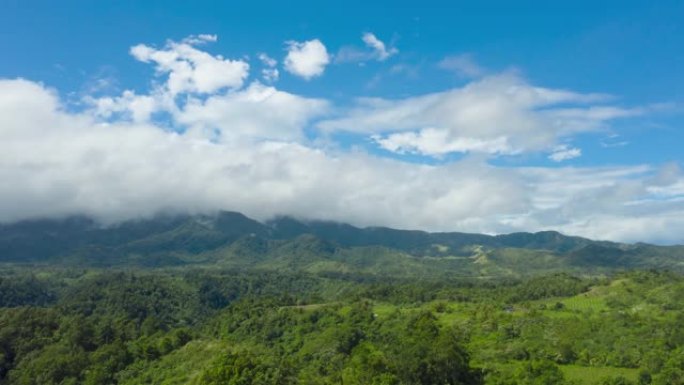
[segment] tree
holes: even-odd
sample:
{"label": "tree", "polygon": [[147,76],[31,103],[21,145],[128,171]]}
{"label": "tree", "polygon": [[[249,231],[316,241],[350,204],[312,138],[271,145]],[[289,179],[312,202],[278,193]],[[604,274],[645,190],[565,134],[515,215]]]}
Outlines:
{"label": "tree", "polygon": [[564,377],[562,372],[558,366],[551,361],[547,360],[535,360],[527,363],[518,368],[514,375],[519,385],[556,385],[564,382]]}

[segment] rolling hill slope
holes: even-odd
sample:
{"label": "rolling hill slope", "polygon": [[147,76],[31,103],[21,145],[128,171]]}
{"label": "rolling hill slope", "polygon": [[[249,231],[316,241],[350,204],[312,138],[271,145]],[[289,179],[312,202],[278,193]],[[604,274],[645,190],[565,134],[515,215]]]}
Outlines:
{"label": "rolling hill slope", "polygon": [[492,235],[451,232],[434,233],[377,227],[359,228],[347,224],[322,221],[302,221],[289,217],[281,217],[262,223],[235,212],[221,212],[214,215],[178,215],[124,222],[111,226],[102,226],[87,217],[36,220],[0,225],[0,262],[57,264],[95,266],[116,266],[129,265],[150,267],[184,265],[226,265],[231,267],[323,273],[353,273],[379,275],[420,276],[448,275],[474,277],[534,274],[558,271],[597,273],[621,269],[650,268],[684,270],[684,246],[658,246],[646,244],[623,244],[563,235],[554,231]]}

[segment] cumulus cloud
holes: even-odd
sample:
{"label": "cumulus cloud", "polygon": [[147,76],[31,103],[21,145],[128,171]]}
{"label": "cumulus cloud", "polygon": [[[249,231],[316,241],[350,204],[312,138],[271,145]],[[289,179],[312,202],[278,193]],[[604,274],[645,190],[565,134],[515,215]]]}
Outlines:
{"label": "cumulus cloud", "polygon": [[259,59],[265,67],[261,70],[262,77],[266,82],[271,83],[276,82],[279,78],[279,71],[276,67],[278,63],[276,60],[264,53],[260,53],[258,56]]}
{"label": "cumulus cloud", "polygon": [[284,66],[287,71],[296,76],[309,80],[322,75],[326,67],[330,61],[330,57],[325,46],[320,40],[316,39],[303,42],[290,41],[286,42],[287,48],[287,54],[284,61]]}
{"label": "cumulus cloud", "polygon": [[[475,158],[439,166],[414,164],[357,153],[332,154],[291,141],[262,141],[246,146],[232,142],[212,141],[201,136],[166,131],[149,123],[122,122],[102,124],[89,114],[64,112],[56,94],[38,84],[23,80],[0,81],[0,178],[13,182],[0,185],[0,219],[4,221],[40,216],[53,216],[84,213],[109,221],[152,215],[161,211],[207,212],[220,209],[234,209],[263,220],[278,213],[310,218],[342,220],[361,225],[387,225],[406,228],[494,232],[521,230],[559,229],[574,234],[618,240],[656,240],[669,242],[681,240],[679,231],[684,225],[684,179],[679,168],[672,166],[659,170],[648,166],[603,168],[517,168],[495,167]],[[276,92],[264,86],[255,86],[251,93]],[[218,123],[222,116],[212,116]]]}
{"label": "cumulus cloud", "polygon": [[149,95],[137,95],[134,91],[126,90],[120,96],[95,98],[88,96],[85,97],[85,102],[93,106],[95,115],[108,120],[118,114],[117,118],[122,119],[129,119],[138,122],[143,122],[149,120],[152,114],[160,108],[159,99]]}
{"label": "cumulus cloud", "polygon": [[[528,215],[515,217],[515,226],[539,228],[541,226],[562,231],[571,234],[577,234],[598,239],[625,241],[645,240],[655,242],[682,243],[682,236],[678,235],[684,222],[681,216],[684,212],[684,176],[671,165],[667,164],[659,168],[644,165],[628,167],[558,168],[526,168],[524,176],[535,188],[535,194],[531,206],[536,208]],[[656,177],[667,173],[671,175],[662,180]],[[661,186],[661,181],[666,185]]]}
{"label": "cumulus cloud", "polygon": [[[459,151],[509,153],[518,149],[546,148],[557,135],[597,128],[608,119],[637,113],[593,105],[607,101],[606,96],[534,87],[519,79],[489,77],[460,89],[401,100],[365,99],[336,119],[326,118],[339,109],[328,100],[307,98],[256,82],[239,89],[224,87],[206,95],[191,91],[183,98],[164,99],[153,90],[150,94],[124,93],[120,96],[96,100],[92,108],[79,112],[64,108],[60,95],[40,83],[19,79],[0,81],[0,179],[11,183],[0,183],[0,222],[39,217],[87,214],[107,223],[165,212],[209,213],[218,210],[236,210],[262,220],[281,214],[349,222],[356,225],[381,225],[404,228],[495,233],[552,229],[595,238],[628,241],[682,242],[681,231],[684,227],[684,175],[677,164],[604,167],[511,167],[490,165],[483,156],[466,156],[463,160],[433,165],[413,163],[358,151],[329,150],[315,146],[307,136],[318,118],[326,130],[353,129],[375,136],[378,144],[389,150],[432,154]],[[148,118],[149,110],[164,109],[177,129],[169,130]],[[509,132],[488,118],[492,112],[502,122],[511,123]],[[589,125],[575,109],[591,111]],[[542,135],[540,145],[525,136]],[[545,137],[543,127],[552,131]]]}
{"label": "cumulus cloud", "polygon": [[387,48],[384,42],[380,40],[372,33],[367,32],[363,34],[362,39],[363,41],[368,47],[373,49],[378,60],[383,61],[396,54],[399,52],[397,48],[393,47]]}
{"label": "cumulus cloud", "polygon": [[481,152],[493,154],[499,153],[504,154],[510,154],[514,153],[509,144],[507,138],[503,136],[486,140],[482,139],[463,137],[450,138],[446,131],[432,128],[428,128],[415,132],[405,132],[390,134],[384,137],[379,135],[374,135],[370,137],[374,141],[382,148],[389,151],[399,153],[414,153],[424,155],[439,156],[455,152]]}
{"label": "cumulus cloud", "polygon": [[639,109],[625,109],[620,107],[595,105],[609,100],[609,96],[598,94],[584,94],[563,90],[538,87],[530,84],[515,74],[499,74],[485,77],[460,88],[455,88],[447,91],[395,100],[376,98],[362,98],[357,100],[356,105],[346,111],[340,117],[324,120],[317,125],[322,129],[329,131],[345,131],[372,134],[371,138],[385,149],[400,152],[416,152],[426,155],[441,156],[451,152],[476,152],[492,154],[516,154],[553,148],[559,138],[603,128],[608,121],[622,117],[635,116],[644,112]]}
{"label": "cumulus cloud", "polygon": [[[140,95],[131,90],[124,91],[121,95],[95,98],[86,95],[84,102],[92,108],[87,112],[99,121],[111,123],[121,122],[148,123],[155,112],[164,112],[172,118],[169,124],[173,130],[183,132],[189,136],[216,141],[244,142],[267,140],[300,140],[304,137],[303,130],[312,119],[325,113],[329,108],[328,102],[321,99],[304,98],[254,81],[244,89],[240,78],[230,87],[228,82],[217,83],[211,86],[177,87],[173,85],[175,70],[171,69],[167,85],[163,87],[153,87],[151,93]],[[188,60],[195,62],[227,62],[220,56],[212,56],[187,44],[216,41],[215,35],[193,35],[179,43],[169,42],[167,51],[151,51],[145,46],[139,45],[131,49],[138,58],[156,58],[152,61],[159,70],[160,63],[165,69],[172,68],[179,60],[176,53],[191,50]],[[262,74],[270,81],[276,81],[278,74],[276,60],[261,52],[257,57],[266,68]],[[179,92],[184,94],[184,98],[176,98]],[[202,71],[198,63],[198,71]],[[191,77],[188,81],[195,82]]]}
{"label": "cumulus cloud", "polygon": [[[62,110],[56,95],[34,83],[22,81],[6,81],[0,84],[1,96],[10,91],[16,98],[0,101],[3,140],[0,146],[0,177],[15,183],[0,186],[0,212],[4,221],[36,216],[49,216],[85,213],[110,221],[149,215],[165,210],[204,212],[220,209],[234,209],[262,219],[281,213],[313,218],[345,220],[358,224],[392,224],[405,227],[455,227],[454,217],[472,224],[489,212],[505,213],[523,207],[524,187],[501,170],[479,163],[453,165],[444,169],[373,157],[362,154],[341,154],[334,156],[317,149],[293,142],[264,141],[245,146],[241,143],[211,141],[200,136],[167,131],[153,125],[128,122],[102,124],[87,114],[68,113]],[[29,110],[25,114],[7,113],[19,104]],[[458,179],[458,183],[442,183],[446,178]],[[507,186],[505,194],[496,190],[496,186]],[[446,215],[435,218],[433,212],[441,212]]]}
{"label": "cumulus cloud", "polygon": [[249,64],[242,60],[234,60],[226,59],[219,55],[212,55],[195,47],[199,43],[216,41],[215,35],[198,35],[185,39],[181,43],[169,41],[164,48],[158,49],[142,44],[132,47],[130,51],[131,55],[138,60],[145,63],[153,63],[158,74],[168,75],[166,86],[169,93],[174,96],[180,93],[199,93],[203,94],[212,93],[225,88],[236,89],[242,86],[249,73]]}
{"label": "cumulus cloud", "polygon": [[324,115],[330,107],[327,101],[320,99],[310,99],[289,93],[255,82],[244,90],[218,95],[214,95],[204,99],[190,98],[182,109],[179,109],[175,116],[176,121],[196,134],[222,141],[235,141],[247,139],[268,140],[299,141],[304,138],[303,130],[313,118]]}

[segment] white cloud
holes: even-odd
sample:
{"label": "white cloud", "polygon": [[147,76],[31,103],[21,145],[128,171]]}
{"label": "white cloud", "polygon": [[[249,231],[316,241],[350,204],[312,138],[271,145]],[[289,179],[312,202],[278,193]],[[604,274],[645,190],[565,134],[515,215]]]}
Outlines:
{"label": "white cloud", "polygon": [[475,138],[462,137],[450,138],[448,131],[428,128],[415,132],[402,132],[388,135],[384,137],[377,135],[370,137],[381,147],[389,151],[399,153],[415,153],[424,155],[439,156],[455,152],[482,152],[492,154],[511,154],[515,152],[510,147],[506,137],[500,137],[487,140]]}
{"label": "white cloud", "polygon": [[270,57],[264,53],[260,53],[258,56],[259,59],[266,68],[263,68],[261,72],[264,80],[269,83],[275,83],[279,78],[279,71],[276,67],[278,63],[276,60]]}
{"label": "white cloud", "polygon": [[561,162],[567,160],[573,159],[581,156],[582,152],[580,148],[571,147],[565,144],[561,144],[553,148],[552,153],[547,157],[551,160],[557,162]]}
{"label": "white cloud", "polygon": [[[94,99],[93,109],[82,112],[67,111],[55,92],[38,83],[20,79],[0,81],[0,179],[0,187],[0,222],[37,217],[88,214],[108,223],[162,212],[208,213],[217,210],[236,210],[261,220],[283,213],[304,218],[337,220],[359,225],[381,225],[404,228],[495,233],[552,229],[595,238],[628,241],[684,242],[684,177],[679,165],[615,167],[508,167],[488,165],[484,157],[468,156],[459,161],[435,165],[411,163],[355,151],[331,150],[315,147],[308,137],[310,125],[338,108],[329,101],[307,98],[255,82],[243,89],[221,88],[208,95],[189,94],[184,98],[170,98],[165,89],[146,94],[126,92],[117,97]],[[391,151],[436,154],[455,152],[509,153],[554,148],[558,136],[596,129],[611,119],[643,112],[599,105],[608,100],[606,96],[535,87],[513,76],[488,77],[459,89],[399,100],[363,99],[342,117],[320,123],[326,130],[354,130],[374,136],[379,145]],[[148,118],[151,111],[167,111],[177,132],[168,130]]]}
{"label": "white cloud", "polygon": [[271,68],[277,66],[278,62],[274,59],[264,53],[260,53],[258,56],[259,60],[266,66]]}
{"label": "white cloud", "polygon": [[191,45],[200,45],[212,42],[218,41],[218,36],[215,34],[200,34],[196,35],[191,35],[183,39],[182,42]]}
{"label": "white cloud", "polygon": [[[543,227],[594,238],[624,241],[635,241],[640,240],[657,242],[682,243],[681,228],[684,224],[684,220],[681,216],[684,212],[684,175],[679,171],[674,172],[671,164],[658,168],[644,166],[622,167],[569,168],[525,168],[524,176],[535,190],[532,206],[536,209],[524,217],[519,217],[516,226],[535,228]],[[670,174],[666,179],[659,179],[657,175]]]}
{"label": "white cloud", "polygon": [[383,61],[396,54],[400,51],[394,47],[391,47],[388,49],[385,44],[385,43],[380,40],[372,33],[363,33],[362,39],[366,45],[374,50],[377,60]]}
{"label": "white cloud", "polygon": [[[601,168],[519,168],[493,167],[474,158],[435,167],[380,158],[361,153],[343,153],[335,155],[294,142],[254,142],[212,141],[189,131],[184,134],[166,131],[153,125],[130,122],[97,123],[90,115],[64,112],[56,95],[38,84],[23,80],[0,80],[0,179],[13,182],[0,185],[0,221],[84,213],[109,221],[152,215],[160,211],[205,212],[221,209],[239,210],[262,220],[280,213],[309,218],[343,220],[359,225],[387,225],[396,227],[487,232],[552,229],[601,239],[681,242],[681,230],[684,226],[684,177],[678,167],[669,165],[659,170],[648,166]],[[199,121],[216,122],[234,118],[232,113],[220,116],[224,108],[253,111],[272,111],[279,103],[263,105],[262,110],[244,99],[273,97],[291,104],[293,96],[259,85],[252,85],[238,96],[229,94],[200,104],[191,104],[186,114]],[[284,133],[266,131],[270,125],[265,122],[254,131],[274,138]],[[287,116],[273,116],[269,121],[289,121]],[[306,123],[293,119],[290,127]]]}
{"label": "white cloud", "polygon": [[335,56],[335,63],[359,62],[363,63],[364,62],[373,60],[380,61],[384,61],[400,52],[396,47],[392,47],[388,48],[385,43],[378,39],[373,33],[367,32],[362,35],[362,40],[365,44],[367,48],[361,48],[354,46],[345,46],[339,49],[339,50]]}
{"label": "white cloud", "polygon": [[[552,148],[559,138],[604,128],[607,121],[622,117],[633,116],[643,113],[638,109],[627,109],[611,106],[598,106],[591,104],[608,101],[609,97],[598,94],[582,94],[563,90],[543,88],[531,85],[514,74],[501,74],[482,78],[463,87],[441,92],[395,100],[375,98],[362,98],[357,100],[356,105],[336,118],[323,121],[317,125],[325,131],[344,131],[374,134],[373,139],[385,148],[397,151],[413,151],[428,155],[440,156],[450,152],[479,152],[493,154],[518,154],[523,152],[540,151]],[[576,107],[567,108],[569,104]]]}
{"label": "white cloud", "polygon": [[[302,140],[304,136],[303,130],[313,118],[323,115],[329,108],[328,101],[317,99],[311,99],[278,90],[274,88],[255,82],[245,89],[240,91],[211,96],[205,99],[190,98],[183,109],[179,109],[175,116],[177,123],[187,127],[197,134],[204,133],[204,135],[220,141],[259,140]],[[217,131],[218,137],[213,134]]]}
{"label": "white cloud", "polygon": [[[191,92],[183,98],[176,98],[176,94],[183,88],[174,87],[172,81],[174,73],[172,69],[168,87],[154,87],[149,95],[140,95],[128,90],[116,97],[85,98],[85,103],[93,107],[88,112],[98,119],[109,123],[129,121],[136,123],[149,122],[151,116],[156,112],[165,112],[171,115],[172,121],[168,122],[172,129],[183,132],[198,139],[238,143],[267,140],[300,140],[304,137],[303,130],[313,118],[320,116],[330,108],[325,100],[307,98],[281,91],[254,81],[247,88],[213,87],[200,87],[206,91],[198,95],[188,89],[182,92]],[[154,63],[165,68],[172,68],[179,59],[175,55],[188,49],[193,50],[188,60],[202,61],[223,60],[220,56],[212,57],[204,52],[192,47],[181,48],[177,43],[169,43],[169,51],[149,53],[147,48],[134,47],[133,51],[141,58],[154,57]],[[278,74],[277,61],[262,53],[256,57],[266,66],[264,74],[270,81],[276,81]],[[183,40],[182,45],[190,41],[199,41],[200,37],[192,36]],[[201,38],[201,41],[212,41],[213,36]]]}
{"label": "white cloud", "polygon": [[[363,154],[343,154],[332,156],[320,150],[292,142],[263,141],[250,143],[213,141],[190,133],[169,132],[153,125],[128,122],[100,124],[88,115],[63,112],[55,95],[34,83],[9,81],[0,84],[0,96],[10,91],[19,97],[0,101],[0,116],[12,116],[2,121],[0,151],[0,178],[14,182],[0,186],[0,220],[4,221],[37,216],[51,216],[84,213],[109,221],[151,215],[162,210],[204,212],[220,209],[234,209],[262,219],[281,213],[315,218],[344,220],[359,224],[392,224],[404,227],[455,227],[458,221],[472,222],[490,212],[504,213],[523,206],[524,187],[501,171],[480,163],[452,165],[444,169],[378,158]],[[31,109],[25,114],[7,113],[19,104]],[[496,191],[496,186],[507,186],[505,194]],[[223,111],[226,105],[220,104],[212,111]],[[256,94],[274,91],[258,88]],[[268,104],[261,111],[271,110],[273,106]],[[221,117],[199,118],[220,121]],[[452,178],[459,183],[442,183]],[[274,117],[274,121],[286,121],[281,117]],[[434,216],[439,211],[445,216]]]}
{"label": "white cloud", "polygon": [[158,49],[142,44],[132,47],[130,51],[131,55],[138,60],[145,63],[154,63],[158,74],[169,74],[166,83],[166,88],[171,95],[175,96],[181,93],[213,93],[225,88],[236,89],[242,86],[249,73],[249,64],[242,60],[235,60],[225,59],[220,55],[215,56],[194,47],[197,43],[214,41],[213,35],[198,35],[184,40],[180,43],[169,41],[164,49]]}
{"label": "white cloud", "polygon": [[266,69],[262,69],[262,76],[265,81],[269,83],[273,83],[276,82],[279,78],[280,74],[278,69],[276,68],[264,68]]}
{"label": "white cloud", "polygon": [[94,113],[98,116],[105,119],[110,119],[116,114],[123,114],[117,118],[129,119],[135,122],[143,122],[148,121],[153,113],[161,107],[157,98],[149,95],[136,95],[134,91],[126,90],[118,97],[106,97],[98,98],[86,97],[85,101],[94,107]]}
{"label": "white cloud", "polygon": [[438,67],[445,70],[453,72],[462,77],[469,78],[475,78],[484,75],[486,71],[477,63],[476,63],[471,54],[466,53],[466,54],[455,55],[446,57],[438,63]]}
{"label": "white cloud", "polygon": [[309,80],[322,75],[326,67],[331,61],[326,48],[320,40],[316,39],[303,42],[287,41],[287,53],[284,64],[286,70],[296,76]]}

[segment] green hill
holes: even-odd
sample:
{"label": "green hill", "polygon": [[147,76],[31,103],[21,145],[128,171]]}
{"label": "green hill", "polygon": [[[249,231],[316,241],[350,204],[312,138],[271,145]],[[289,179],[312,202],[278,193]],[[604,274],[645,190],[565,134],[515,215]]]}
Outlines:
{"label": "green hill", "polygon": [[560,271],[597,274],[623,269],[654,268],[684,271],[684,246],[665,247],[646,244],[623,244],[569,236],[553,231],[491,235],[452,232],[434,233],[377,227],[360,228],[347,224],[322,221],[302,221],[289,217],[281,217],[262,223],[235,212],[221,212],[214,215],[168,215],[104,226],[86,217],[36,220],[0,225],[0,262],[55,264],[86,266],[135,266],[220,265],[241,268],[336,273],[354,273],[370,275],[492,277],[537,274]]}

